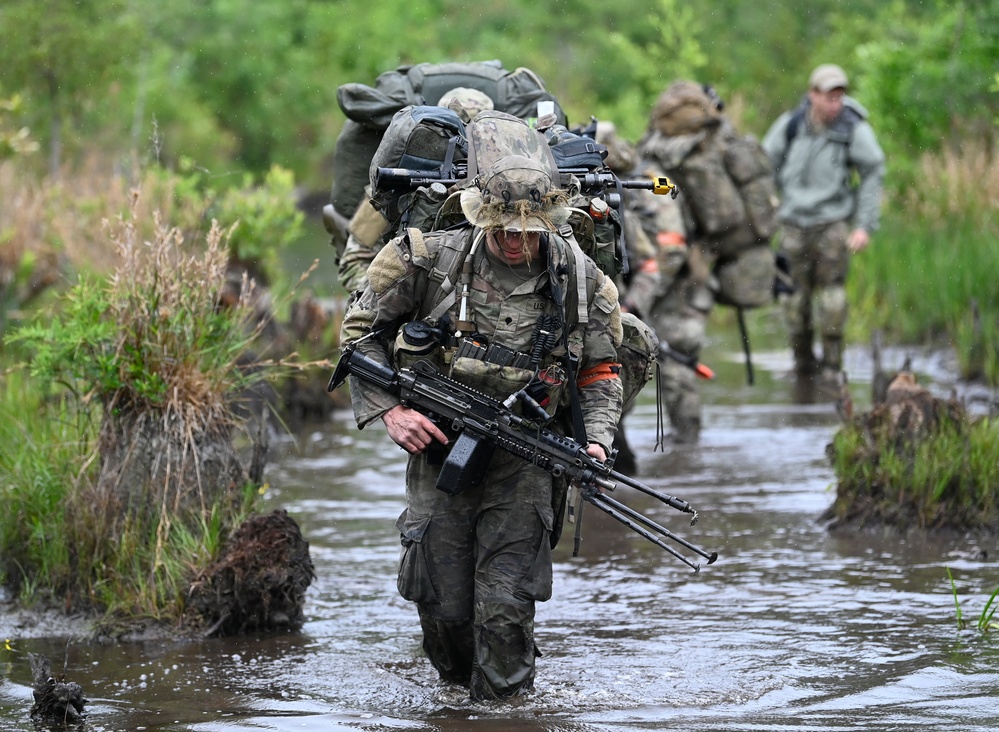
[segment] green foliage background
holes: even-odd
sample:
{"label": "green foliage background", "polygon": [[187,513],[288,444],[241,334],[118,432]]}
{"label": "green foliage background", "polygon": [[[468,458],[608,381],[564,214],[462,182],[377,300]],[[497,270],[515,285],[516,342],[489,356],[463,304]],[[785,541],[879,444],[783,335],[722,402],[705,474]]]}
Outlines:
{"label": "green foliage background", "polygon": [[657,94],[676,77],[692,77],[714,84],[741,114],[744,129],[758,134],[802,93],[810,68],[820,61],[840,62],[855,80],[855,94],[868,106],[895,168],[905,170],[913,157],[946,141],[956,144],[968,133],[993,136],[999,104],[995,78],[999,65],[999,0],[757,0],[710,0],[697,4],[673,0],[494,0],[486,4],[461,0],[180,0],[170,3],[141,0],[7,0],[0,7],[0,84],[5,94],[24,93],[23,120],[49,149],[48,166],[96,148],[171,164],[186,156],[218,178],[238,180],[244,171],[263,175],[275,162],[290,169],[298,180],[317,190],[329,186],[328,163],[343,117],[335,101],[336,86],[348,82],[374,83],[377,74],[407,62],[501,59],[508,68],[527,65],[538,73],[578,123],[593,115],[613,119],[630,138],[638,137]]}

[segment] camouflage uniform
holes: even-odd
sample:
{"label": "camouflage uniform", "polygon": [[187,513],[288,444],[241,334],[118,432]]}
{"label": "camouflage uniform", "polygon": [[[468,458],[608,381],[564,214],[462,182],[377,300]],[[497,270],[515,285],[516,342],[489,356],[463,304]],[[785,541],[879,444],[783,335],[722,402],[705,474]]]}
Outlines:
{"label": "camouflage uniform", "polygon": [[[437,449],[410,456],[407,471],[407,507],[397,523],[403,541],[398,584],[401,595],[417,604],[424,637],[423,647],[443,680],[467,685],[474,700],[515,696],[532,689],[538,652],[534,640],[535,603],[550,598],[552,586],[551,550],[557,541],[564,496],[549,473],[497,449],[481,483],[452,497],[435,488],[441,460]],[[585,255],[552,230],[558,222],[543,215],[557,208],[542,201],[539,218],[523,210],[492,222],[484,196],[474,189],[463,193],[462,206],[472,224],[424,235],[414,229],[391,241],[373,260],[365,289],[356,295],[343,323],[342,342],[347,345],[374,329],[390,325],[382,337],[362,341],[357,348],[381,363],[407,364],[405,341],[394,337],[401,322],[431,317],[444,305],[455,322],[460,314],[461,298],[451,298],[442,283],[456,269],[452,263],[438,269],[442,261],[472,263],[466,317],[487,340],[529,354],[539,316],[555,316],[569,327],[567,346],[579,359],[578,395],[588,440],[610,448],[621,409],[621,383],[608,365],[614,361],[622,330],[616,288]],[[503,398],[524,385],[534,372],[456,355],[454,350],[438,349],[429,357],[458,381]],[[479,243],[488,228],[516,229],[522,223],[524,232],[544,229],[538,267],[522,282],[497,268],[497,261]],[[362,428],[399,404],[394,396],[353,379],[351,389],[356,421]],[[553,360],[565,351],[559,345],[544,361],[557,418],[564,417],[568,390],[559,388],[559,367]],[[567,293],[563,305],[557,305],[558,290]],[[514,204],[530,198],[514,193]]]}
{"label": "camouflage uniform", "polygon": [[[697,244],[689,245],[686,238],[687,225],[682,214],[682,201],[661,197],[648,197],[646,213],[643,219],[657,243],[660,276],[662,285],[648,318],[658,336],[674,350],[694,360],[699,360],[701,349],[705,346],[707,321],[715,304],[715,280],[711,273],[715,258],[706,248]],[[678,443],[694,443],[698,441],[701,427],[701,400],[697,374],[692,369],[663,354],[659,357],[661,393],[672,428],[672,439]]]}

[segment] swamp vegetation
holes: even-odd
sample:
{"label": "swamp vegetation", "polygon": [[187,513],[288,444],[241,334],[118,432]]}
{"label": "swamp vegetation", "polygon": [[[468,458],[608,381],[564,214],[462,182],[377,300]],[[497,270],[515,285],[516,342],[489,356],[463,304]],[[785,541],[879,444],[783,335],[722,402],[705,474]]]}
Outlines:
{"label": "swamp vegetation", "polygon": [[[228,541],[265,494],[266,434],[278,423],[271,405],[298,406],[277,416],[329,417],[321,363],[335,347],[335,290],[299,294],[302,278],[282,268],[280,254],[316,235],[300,210],[310,191],[328,191],[328,158],[341,123],[334,89],[406,62],[495,57],[536,70],[577,120],[598,114],[637,138],[656,95],[678,75],[713,81],[744,131],[760,134],[778,112],[797,103],[809,67],[833,57],[848,69],[889,157],[883,225],[870,248],[855,259],[849,284],[851,341],[864,342],[875,327],[893,341],[955,348],[964,377],[999,384],[999,261],[995,256],[999,178],[996,136],[999,11],[990,3],[823,2],[804,14],[792,3],[722,3],[700,18],[676,1],[559,4],[548,14],[519,0],[470,18],[463,34],[449,33],[428,19],[447,15],[431,2],[388,2],[366,13],[348,3],[290,4],[284,9],[246,2],[160,4],[55,0],[45,5],[68,21],[58,37],[40,24],[36,2],[13,0],[0,9],[0,65],[7,70],[0,94],[0,396],[0,501],[0,584],[19,601],[99,613],[108,632],[141,621],[178,625],[184,617],[191,583],[207,567],[220,562]],[[933,527],[943,516],[983,515],[971,524],[995,526],[995,418],[958,425],[948,407],[938,414],[936,446],[884,437],[877,416],[848,424],[833,443],[837,475],[849,491],[869,491],[883,518]],[[295,596],[309,574],[293,531],[286,532],[302,570],[288,580]],[[525,34],[515,20],[528,11],[538,24]],[[258,52],[248,53],[241,38],[255,37]],[[425,57],[410,58],[407,48],[425,49]],[[669,73],[651,58],[669,58]],[[221,35],[236,24],[246,33]]]}

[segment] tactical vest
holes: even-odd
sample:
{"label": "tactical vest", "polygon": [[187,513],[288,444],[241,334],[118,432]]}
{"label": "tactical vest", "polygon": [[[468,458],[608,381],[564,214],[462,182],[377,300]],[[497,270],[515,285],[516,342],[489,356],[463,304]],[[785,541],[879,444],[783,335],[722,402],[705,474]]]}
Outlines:
{"label": "tactical vest", "polygon": [[[414,317],[432,323],[457,305],[460,294],[462,269],[473,245],[473,231],[465,227],[427,236],[414,228],[407,232],[413,257],[413,263],[429,271],[428,286],[423,298],[420,310]],[[570,351],[578,355],[582,347],[582,333],[588,320],[587,305],[594,297],[597,276],[594,265],[586,266],[587,259],[574,239],[572,229],[566,225],[559,234],[567,244],[562,248],[569,273],[565,290],[564,314],[569,334]],[[634,317],[623,314],[622,319],[623,339],[617,350],[625,404],[632,404],[653,375],[659,352],[658,338],[651,327]]]}

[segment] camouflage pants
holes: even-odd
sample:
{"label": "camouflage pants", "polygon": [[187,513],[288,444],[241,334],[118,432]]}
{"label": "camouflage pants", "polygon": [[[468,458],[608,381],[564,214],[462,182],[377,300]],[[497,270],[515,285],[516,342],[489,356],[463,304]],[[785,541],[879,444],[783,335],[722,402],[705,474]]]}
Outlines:
{"label": "camouflage pants", "polygon": [[443,680],[468,686],[472,699],[497,699],[521,694],[533,688],[537,650],[534,640],[535,602],[549,600],[552,589],[552,561],[549,537],[553,523],[551,475],[497,450],[481,484],[452,497],[434,487],[440,468],[429,464],[424,456],[411,456],[407,473],[407,507],[398,521],[402,544],[398,586],[401,596],[417,604],[424,636],[423,647]]}
{"label": "camouflage pants", "polygon": [[812,359],[812,341],[816,328],[823,339],[824,354],[823,365],[836,369],[840,369],[841,347],[847,314],[845,283],[849,266],[849,253],[847,245],[849,226],[846,220],[805,229],[783,224],[780,249],[787,257],[795,289],[793,294],[781,296],[781,303],[796,362],[799,366]]}
{"label": "camouflage pants", "polygon": [[[670,348],[697,360],[706,341],[706,324],[714,303],[714,296],[708,286],[691,278],[681,278],[673,282],[668,292],[656,304],[653,310],[653,325],[660,338],[668,343]],[[698,441],[701,424],[701,401],[697,377],[693,370],[662,353],[659,358],[661,367],[660,387],[676,442],[694,442]]]}

